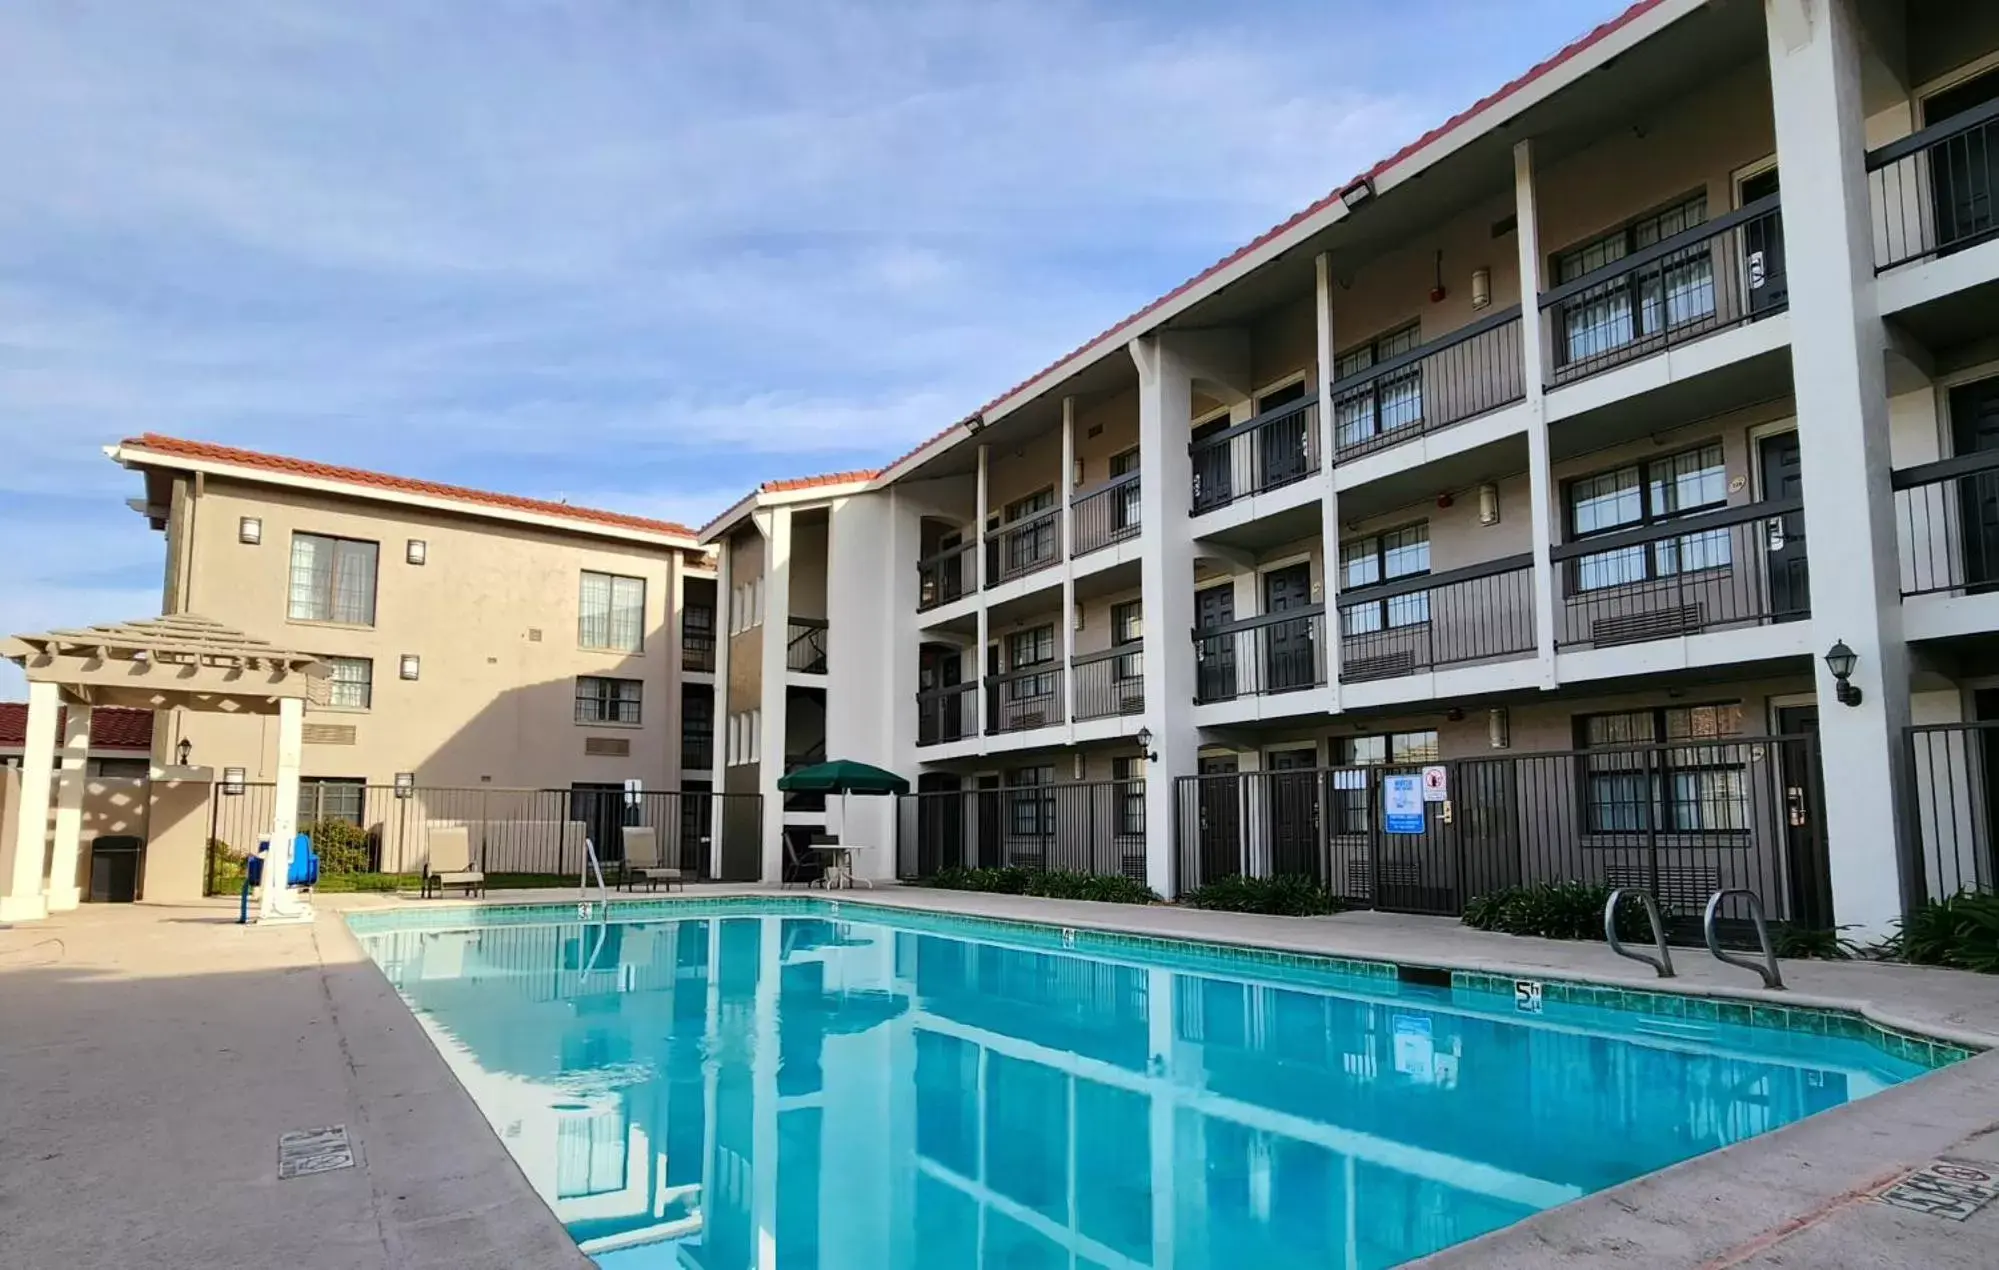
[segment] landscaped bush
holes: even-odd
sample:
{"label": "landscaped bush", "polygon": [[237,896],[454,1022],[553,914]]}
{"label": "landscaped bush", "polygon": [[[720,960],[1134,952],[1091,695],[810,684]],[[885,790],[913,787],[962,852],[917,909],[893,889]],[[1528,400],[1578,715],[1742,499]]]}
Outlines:
{"label": "landscaped bush", "polygon": [[1788,923],[1776,923],[1770,928],[1773,951],[1778,958],[1795,959],[1849,960],[1867,951],[1839,932],[1847,928],[1828,929],[1804,927]]}
{"label": "landscaped bush", "polygon": [[1310,877],[1292,875],[1262,878],[1237,875],[1215,880],[1185,893],[1180,901],[1191,907],[1211,910],[1294,916],[1324,915],[1344,911],[1347,906]]}
{"label": "landscaped bush", "polygon": [[321,876],[367,873],[370,869],[372,852],[368,832],[346,820],[324,819],[306,826],[306,831],[320,859]]}
{"label": "landscaped bush", "polygon": [[[323,871],[314,889],[323,893],[366,893],[419,892],[423,886],[421,873],[404,873],[392,874],[361,872],[332,874]],[[577,882],[574,874],[497,873],[486,876],[486,889],[494,890],[563,888],[573,892]]]}
{"label": "landscaped bush", "polygon": [[1069,871],[1039,871],[1016,868],[969,868],[953,867],[940,870],[923,883],[936,888],[988,893],[1028,895],[1047,898],[1076,899],[1115,903],[1152,903],[1159,897],[1142,883],[1120,876],[1108,876]]}
{"label": "landscaped bush", "polygon": [[[1602,940],[1604,928],[1604,912],[1611,890],[1608,886],[1576,882],[1516,886],[1477,897],[1466,906],[1462,923],[1477,929],[1555,939]],[[1643,942],[1651,938],[1650,925],[1640,902],[1634,897],[1620,905],[1616,922],[1620,939]]]}
{"label": "landscaped bush", "polygon": [[1999,895],[1967,890],[1941,901],[1929,901],[1915,908],[1899,924],[1898,933],[1889,940],[1884,951],[1914,964],[1941,966],[1987,973],[1999,973]]}

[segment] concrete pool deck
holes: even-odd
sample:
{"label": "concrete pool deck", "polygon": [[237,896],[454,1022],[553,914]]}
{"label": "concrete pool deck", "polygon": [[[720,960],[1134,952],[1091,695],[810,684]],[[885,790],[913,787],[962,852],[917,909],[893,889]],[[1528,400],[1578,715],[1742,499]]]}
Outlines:
{"label": "concrete pool deck", "polygon": [[[171,906],[92,906],[0,932],[0,1134],[14,1166],[0,1175],[9,1264],[306,1267],[587,1266],[393,991],[346,930],[339,911],[443,906],[400,896],[321,896],[315,925],[267,929],[236,928],[233,900]],[[1425,1261],[1432,1266],[1991,1267],[1999,1262],[1999,1203],[1959,1222],[1883,1205],[1870,1193],[1937,1157],[1999,1163],[1999,1053],[1993,1054],[1548,1212]],[[1681,977],[1662,986],[1647,968],[1592,945],[1469,932],[1449,920],[1364,913],[1298,920],[891,888],[837,899],[1523,975],[1764,998],[1754,974],[1720,965],[1698,949],[1675,950]],[[1999,1046],[1999,977],[1877,964],[1784,962],[1788,1001],[1858,1007],[1884,1023],[1970,1043]],[[355,1141],[355,1168],[282,1182],[274,1178],[279,1133],[344,1123]],[[497,893],[490,903],[575,902],[575,891]],[[754,887],[708,887],[694,895],[775,893]]]}

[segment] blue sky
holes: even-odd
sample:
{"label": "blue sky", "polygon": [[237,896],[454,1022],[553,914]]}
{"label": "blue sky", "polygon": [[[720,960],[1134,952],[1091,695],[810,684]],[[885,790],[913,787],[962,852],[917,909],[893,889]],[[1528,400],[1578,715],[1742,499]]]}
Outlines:
{"label": "blue sky", "polygon": [[[1624,7],[1624,0],[1269,0],[1226,6],[1170,0],[168,0],[143,4],[9,0],[0,15],[0,624],[2,632],[151,615],[158,607],[161,541],[123,503],[139,489],[98,447],[147,429],[698,523],[762,479],[877,464],[954,420]],[[0,698],[20,695],[17,672],[3,668]]]}

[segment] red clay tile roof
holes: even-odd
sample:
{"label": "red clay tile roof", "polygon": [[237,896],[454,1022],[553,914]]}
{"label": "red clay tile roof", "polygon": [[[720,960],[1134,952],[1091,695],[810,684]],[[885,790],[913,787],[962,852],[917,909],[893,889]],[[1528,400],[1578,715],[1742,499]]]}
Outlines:
{"label": "red clay tile roof", "polygon": [[497,509],[532,513],[615,527],[694,538],[694,530],[678,523],[425,481],[151,433],[123,441],[124,446],[161,455],[240,466],[307,478],[362,486],[394,493],[407,493]]}
{"label": "red clay tile roof", "polygon": [[[113,750],[144,754],[150,752],[152,737],[152,713],[148,710],[118,707],[101,707],[92,712],[90,748],[94,751]],[[19,749],[24,743],[27,715],[27,703],[0,702],[0,748]],[[59,737],[63,726],[62,716],[66,716],[66,709],[60,713],[57,728]]]}
{"label": "red clay tile roof", "polygon": [[[1364,180],[1371,181],[1426,146],[1569,61],[1662,4],[1666,0],[1638,0],[1625,11],[1563,47],[1558,52],[1356,176],[1335,186],[1328,194],[1138,310],[1104,330],[1050,364],[997,395],[970,418],[977,419],[1029,385],[1064,366],[1112,334],[1135,326],[1164,306],[1330,205],[1345,190]],[[884,471],[894,468],[938,441],[969,420],[956,422],[883,467]]]}
{"label": "red clay tile roof", "polygon": [[878,469],[868,470],[857,470],[804,477],[767,481],[758,486],[758,492],[769,493],[793,491],[817,487],[870,481],[880,474]]}

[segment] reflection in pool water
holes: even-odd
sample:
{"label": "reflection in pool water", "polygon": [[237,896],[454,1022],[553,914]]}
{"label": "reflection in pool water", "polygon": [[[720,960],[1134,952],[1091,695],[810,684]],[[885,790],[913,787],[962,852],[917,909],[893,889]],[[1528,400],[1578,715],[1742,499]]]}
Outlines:
{"label": "reflection in pool water", "polygon": [[897,928],[878,910],[866,921],[774,916],[365,933],[362,941],[410,1002],[525,1172],[583,1248],[608,1268],[690,1265],[708,1270],[895,1268],[1374,1267],[1400,1262],[1920,1074],[1864,1043],[1563,1007],[1538,1017],[1512,1015],[1510,1002],[1371,980],[1292,982],[1288,968],[1195,969],[1145,952],[1119,961],[991,943],[989,928],[953,934]]}

